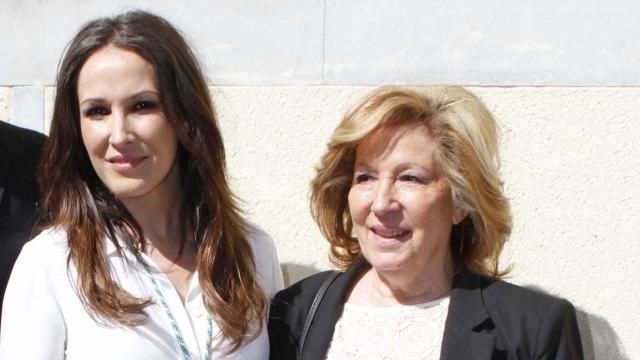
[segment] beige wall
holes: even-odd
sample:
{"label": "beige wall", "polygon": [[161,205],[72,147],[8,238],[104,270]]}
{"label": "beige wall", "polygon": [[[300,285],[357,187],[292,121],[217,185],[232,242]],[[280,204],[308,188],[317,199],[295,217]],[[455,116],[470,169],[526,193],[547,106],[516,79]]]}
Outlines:
{"label": "beige wall", "polygon": [[[502,128],[503,171],[507,194],[511,200],[515,222],[513,234],[502,256],[503,263],[514,265],[510,281],[568,298],[577,308],[587,359],[631,359],[640,357],[640,312],[636,309],[640,301],[640,240],[638,235],[640,210],[640,88],[552,87],[474,87],[470,89],[481,97],[498,118]],[[233,187],[243,200],[249,217],[268,231],[275,238],[285,276],[290,282],[329,266],[327,259],[327,246],[309,216],[307,192],[314,167],[332,130],[347,107],[368,91],[371,87],[331,86],[256,86],[252,87],[216,87],[212,89],[225,139]],[[11,88],[0,88],[0,117],[11,120]],[[50,116],[53,91],[49,87],[45,92],[44,125]]]}

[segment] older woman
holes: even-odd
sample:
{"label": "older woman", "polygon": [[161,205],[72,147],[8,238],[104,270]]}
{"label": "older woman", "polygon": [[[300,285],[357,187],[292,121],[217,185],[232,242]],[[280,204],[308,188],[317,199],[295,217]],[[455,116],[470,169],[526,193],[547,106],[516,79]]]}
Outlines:
{"label": "older woman", "polygon": [[582,359],[582,352],[574,309],[569,302],[503,282],[498,264],[499,255],[511,230],[511,219],[508,202],[503,194],[499,171],[497,128],[493,117],[478,98],[462,88],[447,87],[429,90],[426,94],[395,88],[382,88],[374,92],[346,116],[334,132],[312,183],[311,208],[316,221],[331,245],[331,259],[343,272],[323,272],[305,279],[278,293],[272,303],[269,324],[272,359]]}
{"label": "older woman", "polygon": [[137,11],[89,22],[72,40],[60,64],[50,136],[46,144],[39,179],[44,195],[44,207],[49,217],[47,229],[24,247],[15,265],[5,296],[0,341],[0,359],[16,359],[266,359],[270,353],[265,321],[268,301],[282,284],[272,238],[242,218],[226,180],[224,147],[205,80],[193,54],[179,32],[163,18]]}

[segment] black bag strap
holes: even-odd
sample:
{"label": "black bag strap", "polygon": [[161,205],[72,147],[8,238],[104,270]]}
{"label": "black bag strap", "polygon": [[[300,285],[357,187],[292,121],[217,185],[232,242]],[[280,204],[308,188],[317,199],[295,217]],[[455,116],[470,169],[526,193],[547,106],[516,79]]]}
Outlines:
{"label": "black bag strap", "polygon": [[325,279],[321,286],[317,291],[306,318],[299,342],[300,346],[299,347],[298,359],[302,359],[303,351],[307,335],[316,312],[328,288],[334,280],[340,273],[339,271],[332,271]]}

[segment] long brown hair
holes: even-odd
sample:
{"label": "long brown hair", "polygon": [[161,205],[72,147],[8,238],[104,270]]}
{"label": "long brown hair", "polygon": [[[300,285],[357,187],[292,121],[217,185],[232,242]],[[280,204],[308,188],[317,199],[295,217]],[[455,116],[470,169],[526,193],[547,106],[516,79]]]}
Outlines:
{"label": "long brown hair", "polygon": [[462,222],[453,226],[450,239],[450,250],[454,264],[454,271],[467,270],[493,277],[501,277],[509,271],[499,269],[499,256],[511,232],[512,222],[509,203],[503,192],[503,184],[500,178],[500,159],[498,149],[498,128],[493,115],[475,95],[460,87],[429,88],[419,93],[408,89],[388,86],[380,88],[370,93],[349,112],[345,116],[334,132],[316,170],[316,175],[311,184],[311,197],[310,202],[312,214],[321,231],[331,245],[330,259],[337,267],[346,268],[362,255],[357,239],[352,236],[353,225],[349,210],[347,197],[351,187],[357,146],[368,136],[384,126],[418,123],[430,129],[437,145],[436,160],[447,178],[451,189],[454,206],[463,210],[466,215]]}
{"label": "long brown hair", "polygon": [[[118,251],[130,250],[141,260],[138,248],[144,249],[142,230],[127,210],[100,181],[91,165],[81,138],[77,84],[78,75],[85,61],[98,50],[106,46],[114,46],[136,52],[154,66],[164,113],[175,131],[179,142],[178,155],[181,173],[182,202],[179,207],[182,227],[181,246],[189,239],[195,239],[197,250],[197,268],[207,310],[214,317],[222,332],[219,344],[224,340],[231,341],[230,353],[240,347],[246,335],[257,335],[261,330],[267,303],[266,298],[257,281],[252,251],[247,239],[250,231],[242,217],[236,199],[228,186],[223,142],[207,85],[194,55],[180,33],[163,18],[141,11],[132,11],[114,17],[97,19],[86,24],[69,44],[59,66],[53,115],[50,132],[39,171],[38,181],[44,196],[43,204],[49,226],[66,230],[70,250],[68,261],[78,267],[77,289],[84,306],[96,320],[110,320],[129,326],[141,325],[147,320],[143,310],[152,300],[136,298],[129,294],[112,278],[104,251],[104,241],[113,241]],[[116,239],[116,234],[124,240],[122,247]]]}

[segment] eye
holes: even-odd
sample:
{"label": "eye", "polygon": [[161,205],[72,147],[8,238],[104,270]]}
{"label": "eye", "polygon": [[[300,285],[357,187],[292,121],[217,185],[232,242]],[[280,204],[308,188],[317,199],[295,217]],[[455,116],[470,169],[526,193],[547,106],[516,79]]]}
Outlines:
{"label": "eye", "polygon": [[135,103],[133,107],[134,111],[140,111],[151,110],[157,108],[158,104],[157,102],[149,100],[144,100],[146,101],[140,101]]}
{"label": "eye", "polygon": [[421,176],[410,174],[401,174],[399,178],[400,181],[407,182],[422,184],[426,183],[427,179]]}
{"label": "eye", "polygon": [[93,106],[84,111],[84,117],[88,117],[93,119],[108,115],[109,111],[106,107],[102,106]]}
{"label": "eye", "polygon": [[356,173],[354,177],[354,183],[356,184],[365,183],[370,181],[375,180],[375,178],[372,174],[368,173]]}

